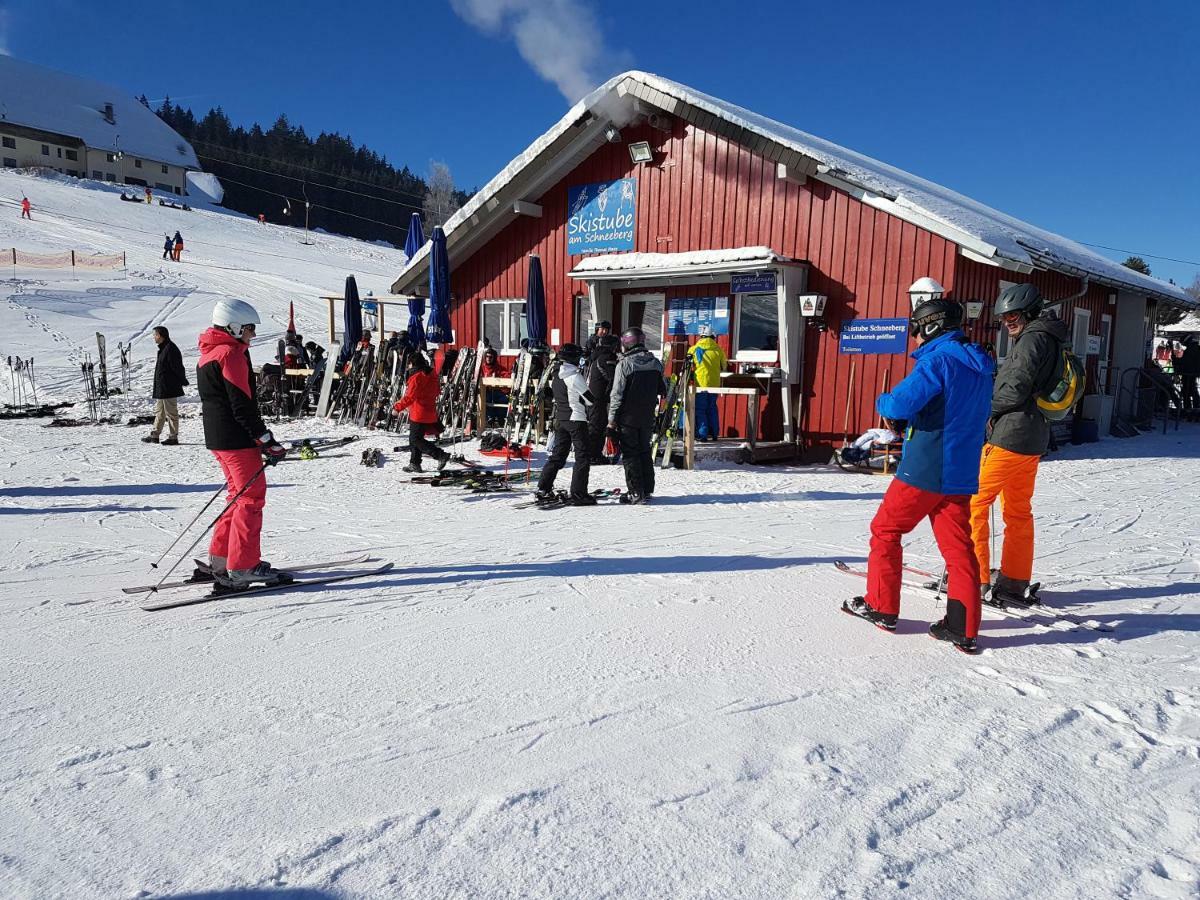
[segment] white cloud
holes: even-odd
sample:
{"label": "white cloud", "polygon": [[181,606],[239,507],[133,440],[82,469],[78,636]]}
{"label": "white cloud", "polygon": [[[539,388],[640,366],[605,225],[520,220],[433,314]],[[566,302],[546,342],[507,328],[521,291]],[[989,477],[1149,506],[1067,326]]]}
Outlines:
{"label": "white cloud", "polygon": [[575,102],[599,84],[605,75],[620,66],[623,54],[615,54],[607,47],[597,17],[589,6],[579,0],[450,0],[451,7],[465,21],[484,32],[513,39],[521,55],[539,75],[554,84],[571,104]]}

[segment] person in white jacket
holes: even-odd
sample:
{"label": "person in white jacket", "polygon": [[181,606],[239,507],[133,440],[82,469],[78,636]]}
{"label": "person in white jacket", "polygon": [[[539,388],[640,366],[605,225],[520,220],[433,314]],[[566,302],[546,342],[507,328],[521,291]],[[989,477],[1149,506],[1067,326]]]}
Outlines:
{"label": "person in white jacket", "polygon": [[535,497],[540,502],[556,501],[557,497],[553,489],[556,476],[563,467],[570,452],[574,450],[574,464],[570,491],[567,501],[569,505],[594,505],[597,501],[589,492],[588,485],[590,465],[587,411],[593,400],[579,367],[583,352],[579,345],[564,344],[556,356],[560,366],[551,383],[554,400],[553,420],[555,429],[551,438],[552,450],[540,476]]}

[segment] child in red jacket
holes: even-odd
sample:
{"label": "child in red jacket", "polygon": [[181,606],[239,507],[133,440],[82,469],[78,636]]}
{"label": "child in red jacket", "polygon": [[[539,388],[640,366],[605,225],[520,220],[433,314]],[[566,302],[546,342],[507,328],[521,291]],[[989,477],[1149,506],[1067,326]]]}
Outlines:
{"label": "child in red jacket", "polygon": [[436,406],[440,390],[438,378],[424,354],[416,353],[413,358],[403,397],[393,406],[397,413],[409,410],[410,463],[404,467],[403,471],[418,473],[422,471],[421,463],[424,453],[438,460],[438,472],[443,471],[451,455],[427,439],[427,435],[436,438],[441,430]]}

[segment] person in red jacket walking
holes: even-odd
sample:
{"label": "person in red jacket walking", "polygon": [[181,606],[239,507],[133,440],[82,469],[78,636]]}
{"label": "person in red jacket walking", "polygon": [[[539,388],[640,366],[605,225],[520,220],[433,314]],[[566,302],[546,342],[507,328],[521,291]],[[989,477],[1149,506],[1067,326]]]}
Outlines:
{"label": "person in red jacket walking", "polygon": [[431,435],[436,437],[441,431],[436,406],[440,388],[438,378],[424,354],[417,352],[413,357],[403,397],[393,406],[397,413],[409,410],[410,463],[402,469],[406,472],[422,473],[421,461],[425,454],[438,460],[438,472],[442,471],[450,460],[450,454],[426,438]]}
{"label": "person in red jacket walking", "polygon": [[232,507],[218,520],[209,548],[211,569],[220,589],[235,591],[257,585],[286,584],[293,579],[289,573],[275,569],[261,558],[260,538],[266,495],[265,467],[281,460],[287,453],[263,422],[257,406],[248,348],[260,319],[255,309],[243,300],[220,300],[213,309],[212,326],[200,335],[196,385],[200,396],[206,447],[214,454],[224,474]]}
{"label": "person in red jacket walking", "polygon": [[21,204],[21,217],[32,220],[31,211],[31,203],[27,197],[23,197]]}

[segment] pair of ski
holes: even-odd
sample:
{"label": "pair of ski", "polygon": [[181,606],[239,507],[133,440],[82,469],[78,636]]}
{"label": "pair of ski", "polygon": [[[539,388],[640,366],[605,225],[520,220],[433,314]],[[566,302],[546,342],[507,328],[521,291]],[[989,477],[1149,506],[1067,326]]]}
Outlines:
{"label": "pair of ski", "polygon": [[[569,491],[561,490],[556,492],[553,500],[537,500],[515,504],[513,508],[536,508],[544,510],[550,510],[573,506],[570,500]],[[622,493],[621,489],[597,489],[590,492],[591,496],[599,500],[607,498],[618,498]]]}
{"label": "pair of ski", "polygon": [[[1018,604],[1012,603],[1002,607],[984,602],[983,607],[984,611],[1047,629],[1064,631],[1091,630],[1101,632],[1113,632],[1113,627],[1093,619],[1088,619],[1059,611],[1040,603],[1032,604]],[[932,592],[937,592],[938,577],[932,573],[904,565],[904,571],[913,575],[934,579],[932,585],[902,578],[902,587],[928,595]],[[855,568],[840,560],[834,563],[839,572],[866,579],[867,573],[866,569]]]}
{"label": "pair of ski", "polygon": [[[286,584],[253,587],[242,590],[226,590],[214,589],[213,582],[195,581],[190,579],[163,583],[159,585],[146,585],[123,588],[125,594],[149,594],[163,595],[161,599],[142,604],[143,611],[157,611],[244,596],[286,592],[311,586],[322,585],[363,578],[384,574],[394,567],[394,563],[389,562],[378,565],[369,570],[314,577],[300,577]],[[288,573],[316,572],[361,564],[369,560],[371,554],[363,553],[351,557],[305,562],[287,567]],[[202,586],[208,589],[206,593],[191,595],[180,595],[173,592],[181,588]]]}

